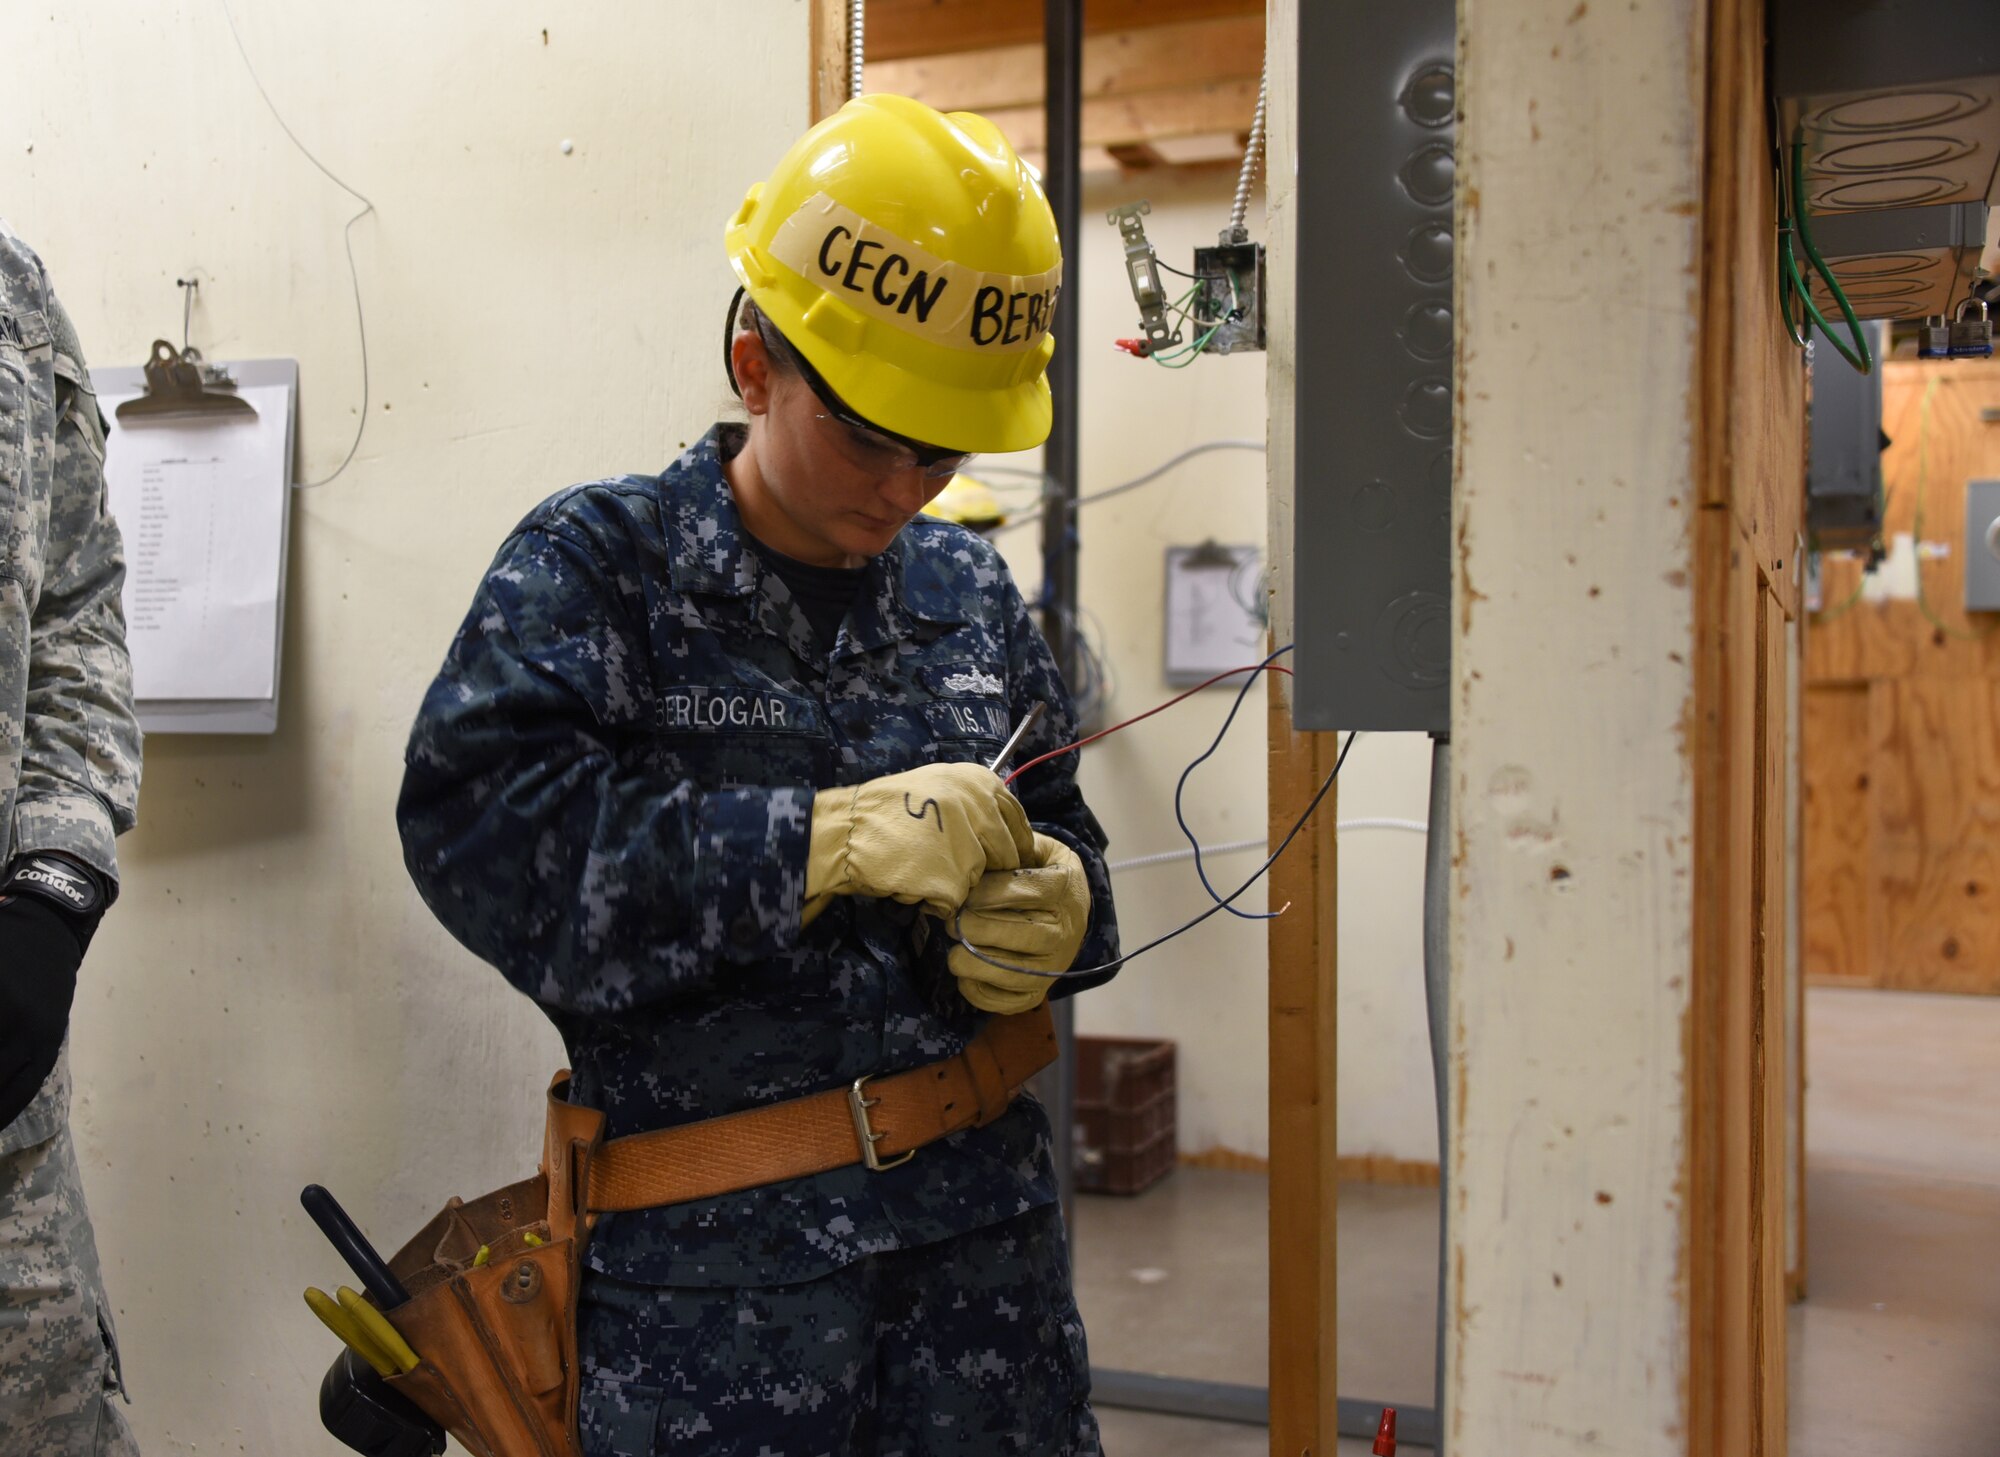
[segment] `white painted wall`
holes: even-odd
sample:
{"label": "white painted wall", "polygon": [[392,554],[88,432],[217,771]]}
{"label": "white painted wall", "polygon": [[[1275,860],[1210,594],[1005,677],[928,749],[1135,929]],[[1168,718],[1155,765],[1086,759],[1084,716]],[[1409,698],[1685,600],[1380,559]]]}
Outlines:
{"label": "white painted wall", "polygon": [[[721,250],[722,221],[808,119],[808,7],[797,0],[739,0],[727,6],[543,6],[362,0],[330,7],[229,0],[261,79],[295,132],[379,209],[354,228],[374,382],[368,434],[350,471],[296,501],[282,731],[273,738],[151,739],[139,830],[123,843],[125,890],[86,966],[76,1018],[77,1127],[143,1445],[149,1453],[342,1451],[320,1432],[313,1395],[333,1345],[300,1303],[300,1288],[349,1278],[295,1203],[302,1184],[321,1179],[384,1241],[411,1230],[451,1192],[477,1193],[533,1167],[539,1092],[561,1046],[538,1012],[445,938],[406,881],[391,814],[410,717],[485,564],[510,524],[550,490],[609,470],[657,467],[712,418],[723,396],[715,345],[731,281]],[[90,8],[4,7],[9,79],[0,92],[0,207],[47,259],[94,362],[137,363],[155,335],[179,336],[178,275],[203,280],[193,339],[213,358],[290,354],[301,361],[303,470],[316,479],[345,454],[359,405],[359,361],[341,227],[355,206],[293,149],[257,94],[216,0],[115,0]]]}
{"label": "white painted wall", "polygon": [[[1698,333],[1705,7],[1687,0],[1642,7],[1589,6],[1566,0],[1461,0],[1458,321],[1455,481],[1453,997],[1446,1438],[1455,1457],[1686,1454],[1687,1017],[1692,966],[1693,428]],[[1574,347],[1610,316],[1624,321],[1618,350]]]}

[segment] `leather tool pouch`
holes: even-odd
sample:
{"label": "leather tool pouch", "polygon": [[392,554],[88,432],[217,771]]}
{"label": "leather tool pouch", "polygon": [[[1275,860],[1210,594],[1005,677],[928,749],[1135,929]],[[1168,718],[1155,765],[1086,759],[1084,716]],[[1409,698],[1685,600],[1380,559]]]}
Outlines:
{"label": "leather tool pouch", "polygon": [[[578,1457],[577,1293],[581,1259],[591,1220],[580,1213],[591,1155],[601,1140],[603,1114],[565,1101],[567,1072],[551,1085],[542,1168],[534,1177],[467,1202],[455,1198],[389,1261],[410,1294],[409,1301],[384,1313],[420,1358],[416,1369],[387,1378],[389,1385],[445,1428],[475,1457]],[[482,1245],[489,1251],[484,1263],[473,1264]]]}
{"label": "leather tool pouch", "polygon": [[953,1059],[690,1125],[603,1141],[604,1114],[567,1102],[568,1072],[559,1073],[549,1089],[543,1160],[538,1175],[466,1203],[455,1198],[389,1262],[411,1297],[385,1314],[419,1359],[417,1368],[384,1379],[477,1457],[580,1457],[576,1426],[580,1382],[576,1346],[580,1259],[597,1211],[637,1209],[701,1198],[863,1162],[871,1169],[894,1168],[926,1143],[1001,1116],[1026,1080],[1057,1057],[1054,1027],[1046,1005],[1017,1017],[995,1018]]}

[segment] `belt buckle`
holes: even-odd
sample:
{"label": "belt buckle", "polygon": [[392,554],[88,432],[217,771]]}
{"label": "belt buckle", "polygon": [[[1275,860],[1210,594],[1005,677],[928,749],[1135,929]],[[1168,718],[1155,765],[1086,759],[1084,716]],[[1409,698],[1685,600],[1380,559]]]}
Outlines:
{"label": "belt buckle", "polygon": [[916,1152],[914,1148],[885,1162],[876,1154],[876,1144],[886,1137],[886,1133],[873,1131],[868,1111],[879,1104],[882,1099],[865,1097],[865,1086],[875,1075],[865,1075],[854,1080],[848,1092],[849,1109],[866,1166],[873,1173],[898,1167],[914,1158]]}

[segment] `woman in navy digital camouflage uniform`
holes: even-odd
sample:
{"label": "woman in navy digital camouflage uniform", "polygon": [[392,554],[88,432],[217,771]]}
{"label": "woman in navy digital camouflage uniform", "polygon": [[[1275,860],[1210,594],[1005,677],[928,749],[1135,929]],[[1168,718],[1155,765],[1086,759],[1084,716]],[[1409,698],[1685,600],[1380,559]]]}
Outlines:
{"label": "woman in navy digital camouflage uniform", "polygon": [[[1101,834],[1065,757],[1024,774],[1011,794],[984,765],[1035,703],[1048,708],[1016,762],[1077,737],[1069,697],[1002,559],[969,531],[918,514],[970,452],[1024,449],[1046,437],[1051,406],[1044,376],[1062,260],[1037,178],[983,119],[880,95],[851,103],[800,141],[728,224],[727,249],[748,296],[726,343],[749,426],[717,426],[657,477],[619,477],[568,489],[536,508],[499,550],[414,726],[399,816],[411,875],[443,924],[545,1010],[567,1041],[574,1098],[607,1114],[607,1138],[691,1124],[953,1059],[993,1021],[1107,978],[1034,976],[1113,962],[1118,950]],[[879,1171],[858,1163],[709,1198],[603,1215],[587,1248],[579,1330],[585,1454],[1087,1454],[1099,1451],[1043,1108],[1025,1094]],[[999,968],[953,944],[953,933],[1018,969]]]}

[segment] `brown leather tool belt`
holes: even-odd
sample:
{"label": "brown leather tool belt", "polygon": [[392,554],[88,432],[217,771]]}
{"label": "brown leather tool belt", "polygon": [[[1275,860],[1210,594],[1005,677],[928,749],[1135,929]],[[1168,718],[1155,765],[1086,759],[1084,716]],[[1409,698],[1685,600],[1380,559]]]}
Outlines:
{"label": "brown leather tool belt", "polygon": [[959,1056],[907,1071],[858,1079],[849,1086],[682,1126],[602,1141],[603,1112],[567,1102],[567,1073],[559,1074],[549,1092],[542,1166],[534,1177],[466,1202],[454,1199],[389,1262],[411,1298],[383,1313],[413,1350],[420,1363],[385,1378],[478,1457],[577,1457],[580,1378],[576,1346],[576,1309],[582,1251],[596,1215],[701,1199],[859,1164],[878,1171],[909,1160],[924,1144],[998,1118],[1030,1077],[1054,1061],[1058,1048],[1046,1006],[1030,1013],[992,1019]]}
{"label": "brown leather tool belt", "polygon": [[990,1123],[1005,1111],[1027,1080],[1056,1059],[1058,1045],[1046,1003],[1029,1014],[992,1018],[960,1055],[908,1071],[856,1079],[852,1085],[698,1122],[604,1141],[588,1152],[582,1176],[588,1213],[627,1211],[714,1197],[858,1164],[878,1171],[907,1161],[923,1146],[960,1130]]}

